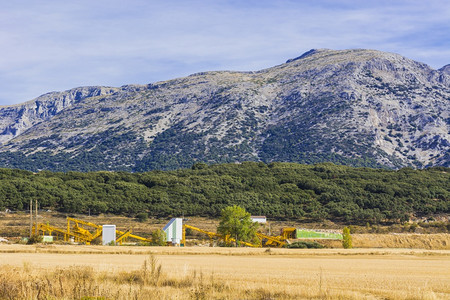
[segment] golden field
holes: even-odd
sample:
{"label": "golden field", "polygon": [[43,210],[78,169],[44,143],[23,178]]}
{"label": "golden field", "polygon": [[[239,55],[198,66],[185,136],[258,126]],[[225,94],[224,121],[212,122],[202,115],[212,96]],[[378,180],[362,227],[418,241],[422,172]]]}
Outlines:
{"label": "golden field", "polygon": [[[352,239],[353,247],[358,248],[396,248],[403,249],[407,248],[416,249],[443,250],[450,250],[450,234],[446,233],[430,234],[395,233],[388,233],[386,234],[352,234]],[[342,248],[342,241],[333,240],[316,240],[320,243],[332,248]]]}
{"label": "golden field", "polygon": [[[400,233],[364,233],[352,234],[354,249],[342,249],[341,241],[318,241],[329,248],[323,249],[270,249],[266,248],[174,247],[71,245],[58,244],[44,245],[0,244],[0,299],[214,299],[450,299],[450,233],[417,234],[404,232]],[[133,233],[147,237],[156,229],[162,228],[169,220],[153,219],[141,223],[132,218],[100,215],[75,217],[98,224],[117,224],[119,230],[133,229]],[[0,218],[0,234],[12,242],[18,241],[21,236],[27,236],[29,231],[29,217],[25,214],[2,214]],[[65,216],[57,213],[40,213],[38,221],[65,228],[66,224]],[[189,224],[214,232],[219,221],[205,218],[190,218]],[[298,227],[306,225],[287,222],[271,222],[272,232],[278,232],[283,227]],[[208,245],[208,238],[201,233],[194,233],[189,244]],[[340,229],[336,224],[310,224],[311,228],[323,228]],[[362,227],[359,231],[369,229]]]}
{"label": "golden field", "polygon": [[0,245],[0,299],[450,299],[450,250],[389,249],[276,249],[185,247],[89,246],[74,245]]}

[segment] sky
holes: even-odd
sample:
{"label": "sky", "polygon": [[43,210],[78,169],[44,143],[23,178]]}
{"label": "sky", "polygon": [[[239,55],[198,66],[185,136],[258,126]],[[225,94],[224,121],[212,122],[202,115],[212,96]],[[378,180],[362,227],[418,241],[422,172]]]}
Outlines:
{"label": "sky", "polygon": [[450,0],[375,1],[325,0],[304,1],[276,0],[213,0],[182,0],[164,1],[142,0],[76,0],[72,1],[50,0],[0,1],[0,105],[9,105],[26,102],[48,92],[65,90],[81,86],[121,86],[127,84],[146,84],[186,76],[198,72],[220,70],[254,71],[278,65],[309,50],[318,48],[339,49],[362,48],[393,52],[427,64],[436,69],[450,63]]}

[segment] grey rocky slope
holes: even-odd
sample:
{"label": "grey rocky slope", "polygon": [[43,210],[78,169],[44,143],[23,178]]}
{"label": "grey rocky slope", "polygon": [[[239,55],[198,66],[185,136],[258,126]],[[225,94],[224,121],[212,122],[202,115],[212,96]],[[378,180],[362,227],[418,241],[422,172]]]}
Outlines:
{"label": "grey rocky slope", "polygon": [[167,169],[190,166],[198,160],[210,163],[245,161],[289,161],[305,163],[328,161],[352,165],[397,168],[405,166],[419,167],[440,165],[449,166],[450,134],[450,76],[448,66],[435,70],[426,65],[395,54],[371,50],[346,50],[338,51],[322,49],[310,51],[281,65],[256,72],[205,72],[178,79],[146,85],[131,85],[118,88],[94,87],[80,88],[58,93],[49,93],[25,104],[0,108],[0,165],[35,170],[43,169],[60,170],[120,170],[141,171],[160,168]]}

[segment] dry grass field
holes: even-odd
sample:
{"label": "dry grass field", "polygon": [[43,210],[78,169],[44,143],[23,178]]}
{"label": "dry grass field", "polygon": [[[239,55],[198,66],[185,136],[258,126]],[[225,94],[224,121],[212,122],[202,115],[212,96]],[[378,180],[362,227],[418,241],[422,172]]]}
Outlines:
{"label": "dry grass field", "polygon": [[[223,299],[450,299],[450,235],[446,233],[422,234],[407,233],[385,234],[352,234],[354,249],[342,249],[341,241],[319,241],[329,247],[325,249],[284,249],[197,247],[98,246],[52,244],[44,245],[0,244],[0,299]],[[134,233],[146,237],[154,230],[162,228],[169,220],[153,219],[141,223],[134,219],[118,216],[74,216],[98,224],[116,224],[120,230],[132,229]],[[0,218],[0,236],[4,236],[13,242],[28,234],[29,220],[27,214],[2,214]],[[57,213],[41,213],[38,220],[64,228],[66,224],[65,216]],[[204,218],[191,218],[187,223],[214,232],[218,221]],[[295,227],[299,224],[281,222],[272,222],[272,232],[277,232],[283,227]],[[191,243],[207,244],[208,238],[196,233]],[[331,224],[315,224],[326,226]]]}
{"label": "dry grass field", "polygon": [[44,245],[31,246],[20,245],[0,245],[0,299],[450,299],[450,250],[374,249],[269,249],[188,247],[184,248],[166,247]]}
{"label": "dry grass field", "polygon": [[[358,248],[397,248],[401,249],[405,248],[418,249],[441,250],[450,250],[450,234],[445,233],[435,234],[422,234],[400,233],[390,233],[388,234],[352,234],[353,247]],[[341,248],[342,245],[341,241],[323,240],[319,240],[317,241],[331,248]]]}

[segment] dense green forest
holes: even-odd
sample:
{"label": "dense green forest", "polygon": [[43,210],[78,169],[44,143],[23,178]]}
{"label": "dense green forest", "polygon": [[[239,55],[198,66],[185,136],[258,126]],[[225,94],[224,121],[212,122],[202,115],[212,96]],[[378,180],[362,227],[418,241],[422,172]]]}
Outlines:
{"label": "dense green forest", "polygon": [[142,173],[112,172],[68,173],[43,171],[38,173],[11,169],[0,169],[0,209],[27,210],[30,199],[37,199],[41,209],[49,209],[67,213],[110,213],[131,216],[144,212],[157,217],[182,216],[201,216],[218,217],[224,207],[235,204],[243,207],[253,215],[265,215],[271,218],[321,221],[325,219],[336,221],[359,223],[402,222],[413,216],[429,216],[439,213],[449,213],[450,195],[450,169],[443,167],[415,170],[408,168],[393,170],[348,167],[325,163],[313,165],[303,165],[292,163],[269,163],[246,162],[241,164],[229,164],[209,165],[202,163],[195,163],[191,169],[182,169],[174,171],[154,171]]}

